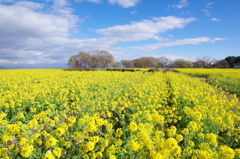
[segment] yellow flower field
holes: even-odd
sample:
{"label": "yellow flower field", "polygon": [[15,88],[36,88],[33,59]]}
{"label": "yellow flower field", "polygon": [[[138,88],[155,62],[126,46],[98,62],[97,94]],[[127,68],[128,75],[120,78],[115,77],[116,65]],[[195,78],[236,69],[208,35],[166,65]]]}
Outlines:
{"label": "yellow flower field", "polygon": [[190,76],[197,77],[206,77],[208,78],[207,82],[212,85],[219,87],[224,90],[229,92],[237,94],[239,97],[240,95],[240,69],[174,69],[182,73],[186,74]]}
{"label": "yellow flower field", "polygon": [[50,159],[60,158],[65,159],[102,159],[137,159],[141,158],[164,159],[178,158],[225,159],[240,158],[240,108],[238,100],[234,94],[229,100],[223,93],[219,93],[215,88],[197,79],[191,78],[185,75],[171,72],[165,73],[159,72],[153,73],[131,72],[111,72],[105,71],[85,72],[44,69],[42,70],[10,70],[0,71],[0,158],[5,159],[11,158]]}

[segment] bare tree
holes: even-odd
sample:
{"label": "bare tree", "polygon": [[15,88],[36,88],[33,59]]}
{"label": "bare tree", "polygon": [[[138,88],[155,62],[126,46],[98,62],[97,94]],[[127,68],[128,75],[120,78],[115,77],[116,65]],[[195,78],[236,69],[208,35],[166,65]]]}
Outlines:
{"label": "bare tree", "polygon": [[113,67],[118,68],[120,67],[121,63],[117,61],[113,63]]}
{"label": "bare tree", "polygon": [[133,61],[131,60],[121,60],[121,65],[125,66],[126,68],[130,68],[135,67],[133,65]]}
{"label": "bare tree", "polygon": [[169,60],[166,56],[160,56],[162,57],[158,57],[157,60],[158,63],[158,67],[163,68],[163,67],[167,67],[167,65],[168,65],[170,61]]}
{"label": "bare tree", "polygon": [[168,62],[167,67],[170,68],[174,68],[174,60],[173,62],[172,60]]}
{"label": "bare tree", "polygon": [[114,58],[112,54],[104,50],[98,51],[99,50],[95,51],[94,50],[93,56],[96,56],[98,60],[98,62],[97,62],[99,66],[103,68],[106,67],[107,67],[113,64],[114,60]]}
{"label": "bare tree", "polygon": [[216,60],[209,57],[209,56],[205,56],[200,58],[198,57],[194,63],[193,61],[193,66],[196,68],[209,68],[213,67],[213,65],[216,61]]}
{"label": "bare tree", "polygon": [[94,68],[98,67],[99,60],[97,56],[97,55],[94,54],[90,54],[90,60],[89,58],[90,64],[90,68]]}
{"label": "bare tree", "polygon": [[78,55],[79,59],[81,62],[80,68],[81,67],[86,67],[84,68],[89,67],[90,67],[91,63],[90,65],[90,61],[91,55],[89,53],[83,52],[79,52]]}

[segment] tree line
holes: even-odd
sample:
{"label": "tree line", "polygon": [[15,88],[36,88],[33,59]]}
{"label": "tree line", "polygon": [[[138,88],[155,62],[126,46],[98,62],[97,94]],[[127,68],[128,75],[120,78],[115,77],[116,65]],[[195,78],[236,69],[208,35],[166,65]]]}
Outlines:
{"label": "tree line", "polygon": [[235,63],[239,63],[240,61],[240,56],[229,56],[224,59],[220,60],[216,60],[207,56],[197,58],[196,60],[192,62],[187,60],[181,59],[177,59],[173,61],[168,59],[166,56],[154,57],[142,57],[131,60],[125,59],[123,59],[119,62],[118,62],[114,60],[114,56],[110,53],[104,50],[99,51],[99,50],[95,51],[91,52],[93,53],[89,53],[82,51],[77,54],[70,57],[68,62],[68,66],[71,68],[102,68],[115,67],[120,68],[118,67],[135,68],[233,68]]}
{"label": "tree line", "polygon": [[112,54],[104,50],[100,50],[102,51],[95,51],[92,53],[83,52],[83,51],[78,53],[77,55],[74,55],[69,58],[68,66],[74,68],[94,68],[99,67],[103,68],[107,67],[111,67],[114,61],[114,58]]}

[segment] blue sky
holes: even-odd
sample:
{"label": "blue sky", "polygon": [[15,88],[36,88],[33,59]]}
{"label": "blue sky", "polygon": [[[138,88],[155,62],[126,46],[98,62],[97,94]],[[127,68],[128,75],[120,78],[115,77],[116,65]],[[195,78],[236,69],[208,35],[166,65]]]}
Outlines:
{"label": "blue sky", "polygon": [[34,0],[28,1],[6,0],[0,0],[0,67],[67,67],[68,58],[81,51],[92,52],[95,50],[105,50],[113,54],[117,62],[123,59],[127,59],[131,60],[136,58],[149,56],[156,57],[166,56],[169,60],[183,59],[193,61],[204,56],[208,56],[215,59],[220,60],[228,56],[240,56],[240,48],[240,1],[238,0],[130,0]]}

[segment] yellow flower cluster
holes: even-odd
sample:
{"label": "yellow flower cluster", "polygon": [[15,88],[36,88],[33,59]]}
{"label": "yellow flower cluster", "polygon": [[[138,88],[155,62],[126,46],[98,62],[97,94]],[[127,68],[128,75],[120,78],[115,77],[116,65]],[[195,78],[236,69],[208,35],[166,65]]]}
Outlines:
{"label": "yellow flower cluster", "polygon": [[16,156],[24,158],[33,158],[37,157],[46,159],[67,158],[78,158],[95,159],[108,158],[112,159],[121,158],[148,158],[152,159],[181,158],[197,158],[230,159],[240,157],[239,143],[240,123],[239,103],[236,96],[226,97],[223,92],[218,92],[215,88],[197,79],[191,78],[185,75],[169,72],[165,73],[117,72],[110,72],[100,71],[90,72],[66,71],[51,69],[39,70],[13,70],[1,71],[0,80],[0,158],[12,158]]}

